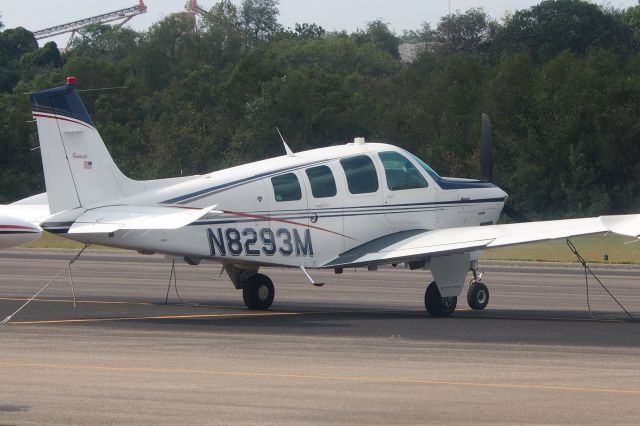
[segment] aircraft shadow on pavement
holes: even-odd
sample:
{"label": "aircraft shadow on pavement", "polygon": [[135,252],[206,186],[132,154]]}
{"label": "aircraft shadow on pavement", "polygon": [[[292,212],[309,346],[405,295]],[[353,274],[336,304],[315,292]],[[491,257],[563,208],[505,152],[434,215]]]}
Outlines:
{"label": "aircraft shadow on pavement", "polygon": [[[462,311],[449,318],[433,318],[421,311],[381,310],[320,310],[300,311],[275,309],[262,315],[248,316],[226,316],[210,318],[193,318],[132,321],[129,325],[152,329],[156,327],[183,331],[194,327],[200,331],[272,334],[335,337],[403,339],[412,340],[448,340],[459,342],[539,344],[544,345],[602,346],[640,347],[640,324],[628,322],[620,313],[600,313],[592,319],[587,312],[570,312],[547,310],[510,310]],[[268,315],[280,312],[284,315]]]}
{"label": "aircraft shadow on pavement", "polygon": [[[401,309],[372,309],[365,306],[325,306],[313,303],[284,303],[266,311],[252,311],[231,302],[218,302],[194,304],[181,304],[137,301],[132,303],[114,304],[83,302],[74,310],[69,303],[33,303],[13,319],[13,326],[23,325],[73,327],[130,328],[171,333],[180,332],[205,331],[226,333],[318,336],[383,338],[419,340],[449,340],[459,342],[547,344],[589,346],[607,346],[640,347],[640,323],[633,323],[621,312],[594,311],[592,318],[587,311],[567,311],[536,309],[491,309],[476,311],[462,308],[450,317],[440,318],[430,317],[423,310]],[[0,305],[2,313],[9,314],[19,306],[19,301],[3,301]],[[636,311],[631,314],[640,317]]]}
{"label": "aircraft shadow on pavement", "polygon": [[30,406],[24,405],[10,405],[4,404],[6,405],[0,405],[0,413],[5,412],[5,413],[10,412],[25,412],[30,410]]}

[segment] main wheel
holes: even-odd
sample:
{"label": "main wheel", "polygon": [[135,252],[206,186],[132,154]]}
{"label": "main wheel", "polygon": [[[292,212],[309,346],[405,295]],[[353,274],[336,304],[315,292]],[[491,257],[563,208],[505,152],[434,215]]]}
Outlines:
{"label": "main wheel", "polygon": [[457,296],[449,297],[442,297],[434,280],[429,284],[425,292],[425,299],[424,301],[427,312],[432,316],[436,317],[449,316],[454,312],[457,305]]}
{"label": "main wheel", "polygon": [[468,304],[472,309],[476,310],[480,310],[484,309],[487,305],[489,301],[489,291],[487,287],[484,283],[480,282],[474,282],[469,288],[467,294],[467,300]]}
{"label": "main wheel", "polygon": [[260,310],[268,309],[272,304],[274,299],[275,291],[272,281],[268,276],[259,273],[250,277],[244,285],[243,290],[243,299],[245,304],[249,309]]}

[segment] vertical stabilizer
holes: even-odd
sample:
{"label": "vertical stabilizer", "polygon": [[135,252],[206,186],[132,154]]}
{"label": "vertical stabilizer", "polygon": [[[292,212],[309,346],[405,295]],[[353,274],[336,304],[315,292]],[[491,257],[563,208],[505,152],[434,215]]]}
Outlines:
{"label": "vertical stabilizer", "polygon": [[93,123],[76,90],[75,78],[71,77],[67,79],[67,85],[34,93],[31,96],[33,114],[37,121],[38,132],[46,186],[51,214],[74,208],[103,205],[135,192],[136,182],[124,176],[113,161]]}

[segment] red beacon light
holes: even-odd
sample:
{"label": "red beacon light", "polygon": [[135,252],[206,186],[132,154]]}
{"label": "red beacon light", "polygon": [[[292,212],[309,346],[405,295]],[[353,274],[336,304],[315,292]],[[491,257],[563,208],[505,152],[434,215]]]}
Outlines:
{"label": "red beacon light", "polygon": [[77,81],[76,77],[70,76],[68,76],[66,81],[67,85],[76,85]]}

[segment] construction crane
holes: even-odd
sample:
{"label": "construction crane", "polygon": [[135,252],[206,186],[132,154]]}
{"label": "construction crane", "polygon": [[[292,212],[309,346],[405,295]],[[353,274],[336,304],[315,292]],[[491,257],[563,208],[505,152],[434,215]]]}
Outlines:
{"label": "construction crane", "polygon": [[197,0],[188,0],[185,5],[185,10],[189,13],[193,14],[194,15],[201,15],[201,16],[207,13],[206,11],[197,4]]}
{"label": "construction crane", "polygon": [[195,32],[198,28],[197,21],[197,16],[202,17],[208,13],[207,11],[202,8],[198,5],[197,0],[187,0],[184,7],[185,12],[180,13],[192,22],[193,27],[192,27]]}
{"label": "construction crane", "polygon": [[67,45],[68,47],[75,34],[88,25],[98,23],[104,23],[122,20],[119,25],[123,25],[135,16],[146,12],[147,8],[143,0],[139,0],[139,4],[134,6],[95,16],[60,25],[33,32],[37,40],[71,32],[71,36]]}

